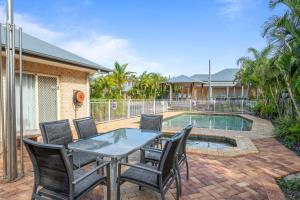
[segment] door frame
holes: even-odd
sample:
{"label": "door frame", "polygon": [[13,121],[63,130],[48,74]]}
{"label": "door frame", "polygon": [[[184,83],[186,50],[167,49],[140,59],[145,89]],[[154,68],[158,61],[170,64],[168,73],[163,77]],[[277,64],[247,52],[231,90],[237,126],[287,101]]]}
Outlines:
{"label": "door frame", "polygon": [[35,111],[36,129],[39,129],[39,104],[38,93],[39,95],[38,86],[38,77],[42,76],[47,77],[51,77],[56,78],[57,82],[56,84],[57,86],[57,120],[60,120],[60,105],[61,101],[60,96],[60,77],[56,75],[51,75],[43,73],[39,73],[29,72],[26,71],[22,73],[25,74],[29,74],[34,75],[35,81]]}

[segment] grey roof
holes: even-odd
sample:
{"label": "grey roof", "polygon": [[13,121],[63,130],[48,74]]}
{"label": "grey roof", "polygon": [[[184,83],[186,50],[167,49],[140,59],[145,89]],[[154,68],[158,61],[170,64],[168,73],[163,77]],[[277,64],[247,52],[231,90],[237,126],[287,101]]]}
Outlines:
{"label": "grey roof", "polygon": [[[29,54],[35,56],[46,58],[48,59],[76,65],[80,67],[96,70],[100,70],[105,72],[109,72],[112,71],[112,70],[102,66],[89,60],[72,53],[56,46],[46,42],[35,37],[25,33],[22,34],[23,38],[23,53],[25,54]],[[19,46],[19,32],[17,29],[15,33],[16,37],[15,44],[17,49]],[[3,36],[2,39],[1,44],[6,44],[6,40]],[[2,29],[2,36],[6,35],[4,34],[6,30],[4,26]]]}
{"label": "grey roof", "polygon": [[197,80],[193,78],[183,75],[179,75],[181,76],[174,77],[167,81],[167,83],[202,83],[202,81]]}
{"label": "grey roof", "polygon": [[[211,75],[212,82],[213,81],[218,81],[223,82],[221,81],[228,82],[233,82],[235,79],[235,75],[238,71],[240,69],[236,68],[229,68],[222,70],[216,73]],[[191,78],[196,79],[200,81],[208,82],[209,76],[208,74],[196,74],[192,76],[191,77]]]}

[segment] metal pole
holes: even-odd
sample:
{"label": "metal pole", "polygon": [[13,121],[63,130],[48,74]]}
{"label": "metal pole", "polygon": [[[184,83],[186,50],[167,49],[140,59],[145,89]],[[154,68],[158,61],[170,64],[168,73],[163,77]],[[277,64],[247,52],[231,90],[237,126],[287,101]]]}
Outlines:
{"label": "metal pole", "polygon": [[15,37],[14,39],[15,27],[13,21],[13,5],[12,0],[7,0],[7,38],[8,36],[7,45],[7,54],[6,58],[7,62],[6,71],[6,107],[5,111],[6,115],[5,120],[5,130],[7,137],[7,167],[8,171],[7,176],[7,181],[11,181],[17,178],[17,163],[16,140],[16,118],[15,105],[16,107],[15,100]]}
{"label": "metal pole", "polygon": [[0,56],[0,131],[2,143],[1,150],[3,162],[3,175],[4,179],[7,175],[7,173],[6,166],[7,168],[6,159],[7,161],[6,154],[6,138],[4,130],[5,121],[4,120],[5,116],[4,115],[4,91],[3,82],[4,72],[2,54],[2,25],[0,22],[0,43],[1,47]]}
{"label": "metal pole", "polygon": [[23,70],[22,49],[22,40],[23,42],[22,33],[22,28],[19,28],[19,76],[20,102],[20,166],[20,176],[22,176],[24,175],[24,171],[23,152],[23,125],[24,127],[23,120]]}

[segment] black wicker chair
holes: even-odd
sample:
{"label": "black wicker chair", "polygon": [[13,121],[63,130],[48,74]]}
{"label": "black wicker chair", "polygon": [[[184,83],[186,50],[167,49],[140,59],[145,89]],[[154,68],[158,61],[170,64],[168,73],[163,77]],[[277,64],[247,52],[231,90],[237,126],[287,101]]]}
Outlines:
{"label": "black wicker chair", "polygon": [[[126,163],[120,163],[118,169],[119,176],[118,181],[118,191],[117,195],[120,200],[120,184],[126,182],[130,182],[147,188],[160,193],[162,200],[166,199],[165,198],[165,194],[175,179],[177,192],[176,193],[176,199],[179,200],[179,177],[177,171],[178,167],[177,166],[177,155],[179,148],[181,142],[184,134],[180,134],[175,137],[171,138],[167,140],[165,145],[159,162],[157,167],[148,165],[141,163],[134,165]],[[121,171],[122,166],[128,166],[129,168],[122,174]]]}
{"label": "black wicker chair", "polygon": [[[61,120],[57,121],[41,123],[40,124],[40,128],[43,139],[44,144],[50,144],[63,145],[67,148],[68,144],[73,142],[72,132],[69,124],[69,120]],[[80,168],[80,167],[91,163],[97,160],[97,155],[91,154],[84,152],[75,151],[71,151],[69,152],[73,155],[72,156],[73,163],[76,168]]]}
{"label": "black wicker chair", "polygon": [[[68,156],[66,148],[62,145],[44,144],[35,142],[25,138],[23,141],[31,159],[34,172],[34,185],[31,199],[55,199],[68,200],[79,199],[85,195],[94,188],[100,184],[105,184],[109,186],[110,184],[109,178],[110,166],[109,162],[105,162],[88,171],[82,169],[74,170],[73,169]],[[106,167],[107,176],[102,176],[97,172]],[[107,198],[110,199],[110,187],[107,187]]]}
{"label": "black wicker chair", "polygon": [[[158,115],[146,114],[142,114],[140,120],[140,129],[149,130],[158,131],[162,131],[162,129],[163,115]],[[154,141],[154,145],[158,147],[162,148],[162,142],[159,137]]]}
{"label": "black wicker chair", "polygon": [[[186,153],[186,145],[187,139],[193,127],[192,125],[188,125],[188,126],[184,128],[181,132],[183,135],[182,143],[180,145],[178,152],[178,158],[177,163],[178,161],[178,167],[185,163],[186,167],[186,178],[188,181],[189,177],[189,168],[188,161]],[[141,162],[145,163],[149,162],[155,164],[153,165],[157,165],[159,162],[162,155],[162,151],[159,149],[157,149],[149,147],[143,147],[141,150]],[[180,194],[181,192],[181,179],[179,179],[180,187]],[[178,175],[180,178],[180,169],[178,169]],[[177,137],[178,133],[173,136],[173,137]]]}
{"label": "black wicker chair", "polygon": [[76,131],[78,135],[78,138],[83,138],[92,137],[98,135],[98,133],[96,125],[94,119],[90,117],[84,117],[86,118],[74,119],[73,121]]}

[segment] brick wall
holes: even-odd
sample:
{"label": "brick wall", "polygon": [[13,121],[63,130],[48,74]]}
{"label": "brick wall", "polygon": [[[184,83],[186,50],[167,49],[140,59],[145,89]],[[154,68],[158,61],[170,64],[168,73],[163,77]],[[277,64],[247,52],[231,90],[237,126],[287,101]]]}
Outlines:
{"label": "brick wall", "polygon": [[23,66],[25,72],[36,74],[40,74],[47,75],[56,76],[58,77],[59,91],[59,111],[60,119],[67,119],[71,120],[75,118],[75,111],[74,106],[72,100],[73,94],[73,90],[80,90],[84,92],[86,96],[84,103],[77,111],[77,118],[88,116],[89,114],[89,97],[88,99],[89,91],[88,79],[89,73],[80,71],[62,68],[57,67],[44,64],[30,62],[25,60]]}

